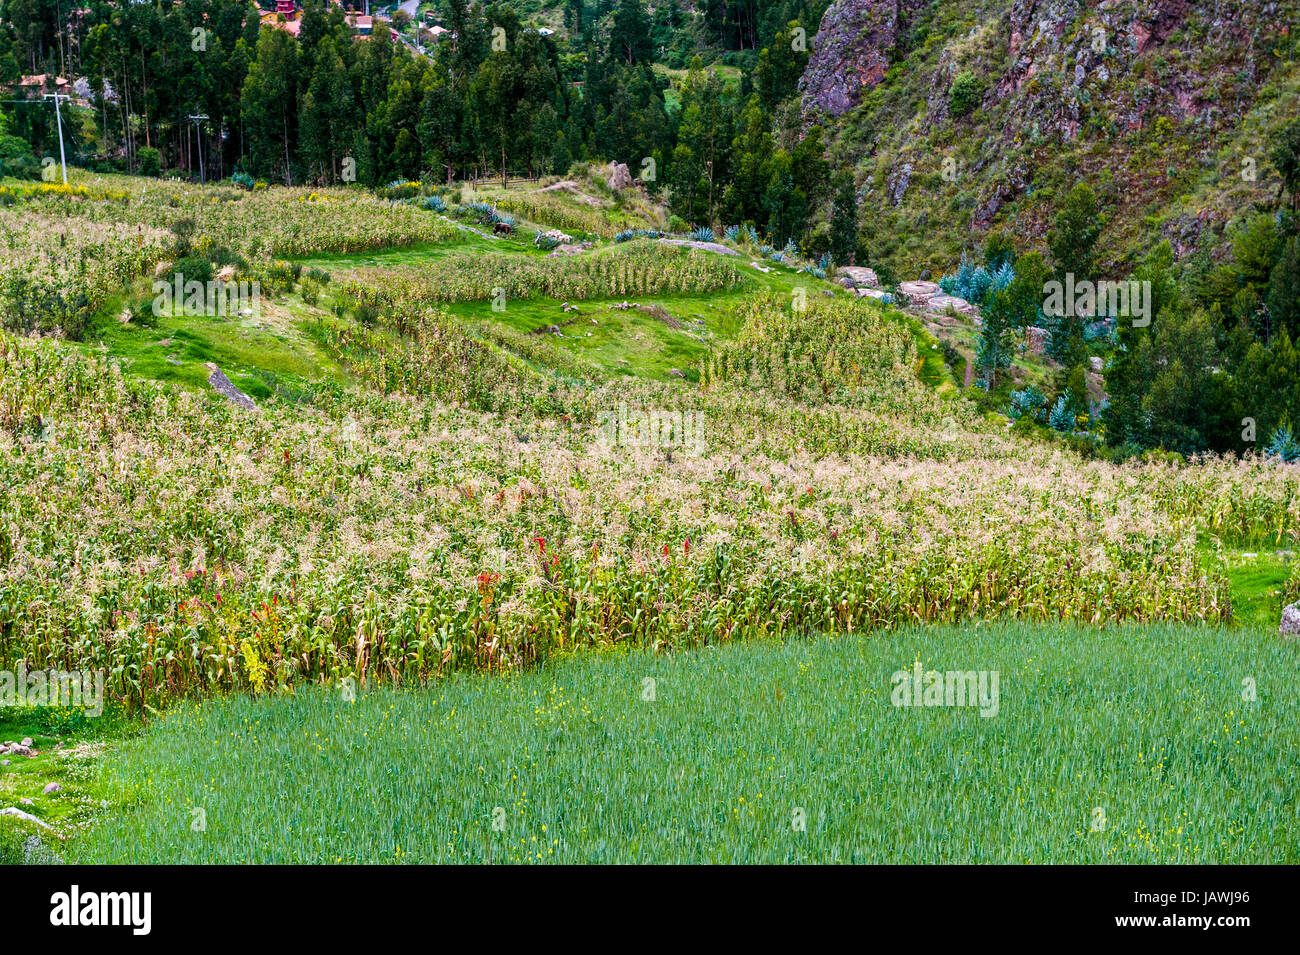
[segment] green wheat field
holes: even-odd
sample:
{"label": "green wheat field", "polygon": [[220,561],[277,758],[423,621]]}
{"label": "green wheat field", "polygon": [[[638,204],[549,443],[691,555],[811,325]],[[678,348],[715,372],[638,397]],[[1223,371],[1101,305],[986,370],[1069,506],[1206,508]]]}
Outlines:
{"label": "green wheat field", "polygon": [[[631,652],[567,657],[515,677],[455,676],[427,689],[359,691],[352,703],[342,693],[308,689],[275,700],[238,696],[202,705],[180,705],[122,749],[105,782],[121,808],[72,845],[74,861],[124,863],[730,862],[1293,863],[1298,859],[1296,648],[1267,633],[1164,626],[1088,630],[1070,626],[979,625],[703,649],[672,655]],[[897,708],[890,703],[891,674],[918,660],[928,669],[999,670],[1000,704],[997,716],[981,717],[975,708]],[[1255,700],[1242,700],[1246,680],[1256,683]]]}

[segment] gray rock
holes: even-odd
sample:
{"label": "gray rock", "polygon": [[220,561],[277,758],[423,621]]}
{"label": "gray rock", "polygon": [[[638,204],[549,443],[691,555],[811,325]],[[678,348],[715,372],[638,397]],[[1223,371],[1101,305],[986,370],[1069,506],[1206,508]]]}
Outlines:
{"label": "gray rock", "polygon": [[978,316],[978,308],[971,303],[959,297],[942,294],[938,294],[926,301],[924,306],[928,311],[942,313],[951,308],[959,313],[971,316]]}
{"label": "gray rock", "polygon": [[[4,809],[0,809],[0,816],[12,816],[27,821],[32,822],[47,829],[52,829],[51,826],[35,816],[13,807],[9,807]],[[22,799],[22,803],[30,805],[32,801],[28,799]]]}
{"label": "gray rock", "polygon": [[696,240],[661,238],[660,242],[665,244],[685,247],[734,256],[740,255],[737,251],[720,243]]}
{"label": "gray rock", "polygon": [[33,739],[29,737],[22,739],[20,746],[21,745],[25,747],[30,747],[34,745]]}
{"label": "gray rock", "polygon": [[214,364],[210,362],[205,364],[210,372],[208,382],[213,388],[233,403],[249,410],[257,410],[257,406],[250,396],[237,389],[226,375]]}
{"label": "gray rock", "polygon": [[1300,603],[1294,603],[1285,607],[1282,613],[1279,629],[1279,634],[1287,638],[1295,638],[1300,635]]}
{"label": "gray rock", "polygon": [[615,162],[610,163],[610,175],[607,181],[610,188],[616,191],[623,189],[628,188],[632,185],[632,179],[628,168],[626,164]]}
{"label": "gray rock", "polygon": [[841,277],[841,283],[847,288],[878,288],[880,283],[875,271],[869,267],[855,266],[841,266],[836,269],[837,276]]}
{"label": "gray rock", "polygon": [[56,782],[51,782],[44,787],[43,792],[46,795],[62,791],[61,785]]}

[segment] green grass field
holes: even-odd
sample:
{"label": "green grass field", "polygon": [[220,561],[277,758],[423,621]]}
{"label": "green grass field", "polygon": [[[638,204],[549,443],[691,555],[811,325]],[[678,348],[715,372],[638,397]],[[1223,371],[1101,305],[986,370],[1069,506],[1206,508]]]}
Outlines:
{"label": "green grass field", "polygon": [[[1300,860],[1300,807],[1295,792],[1300,706],[1291,690],[1299,648],[1267,632],[1166,626],[1096,630],[1066,626],[972,625],[700,650],[673,656],[636,652],[567,657],[516,677],[456,676],[424,689],[364,691],[350,704],[339,691],[309,690],[278,699],[238,697],[175,709],[104,762],[100,781],[114,807],[68,850],[75,861],[196,863],[593,862],[774,862],[1293,863]],[[897,708],[891,704],[891,674],[920,660],[926,669],[999,670],[1000,702],[995,717],[967,708]],[[1254,680],[1258,698],[1243,700],[1246,680]],[[207,828],[195,832],[196,809],[203,809]]]}

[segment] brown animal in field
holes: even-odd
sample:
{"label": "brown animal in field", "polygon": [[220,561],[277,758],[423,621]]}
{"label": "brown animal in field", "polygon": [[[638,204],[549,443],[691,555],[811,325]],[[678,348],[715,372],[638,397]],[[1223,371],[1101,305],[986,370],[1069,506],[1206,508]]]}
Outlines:
{"label": "brown animal in field", "polygon": [[493,227],[493,231],[494,235],[509,235],[513,232],[513,228],[509,223],[503,222],[496,222]]}

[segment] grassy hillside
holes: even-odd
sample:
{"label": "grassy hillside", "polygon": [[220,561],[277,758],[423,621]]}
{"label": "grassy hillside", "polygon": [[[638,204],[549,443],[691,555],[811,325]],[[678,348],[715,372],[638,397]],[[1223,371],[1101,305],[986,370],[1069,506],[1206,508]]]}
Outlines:
{"label": "grassy hillside", "polygon": [[[898,11],[897,29],[859,38],[850,45],[854,63],[877,53],[887,65],[878,82],[850,83],[860,101],[841,116],[829,116],[812,99],[831,80],[810,69],[803,90],[808,118],[826,120],[838,162],[854,164],[873,253],[903,277],[950,271],[963,249],[976,249],[990,230],[1004,229],[1026,246],[1042,249],[1053,211],[1076,181],[1092,183],[1108,209],[1109,221],[1100,246],[1104,267],[1124,274],[1144,251],[1166,237],[1180,256],[1201,246],[1219,253],[1228,222],[1279,196],[1280,179],[1269,158],[1271,135],[1300,108],[1300,81],[1294,25],[1300,16],[1294,3],[1231,5],[1179,2],[1087,4],[1070,0],[1052,3],[1002,0],[878,3],[874,0],[844,0],[835,6]],[[835,40],[836,33],[819,34],[814,50]]]}
{"label": "grassy hillside", "polygon": [[[1243,676],[1281,672],[1291,649],[1264,636],[1282,602],[1300,597],[1298,471],[1260,458],[1104,463],[1020,436],[964,400],[916,317],[826,282],[811,263],[736,239],[690,247],[659,240],[655,209],[621,205],[588,185],[484,195],[234,189],[85,176],[69,188],[17,190],[0,212],[7,244],[0,275],[8,331],[0,332],[0,664],[104,670],[116,723],[70,726],[46,712],[4,730],[46,746],[38,761],[0,774],[0,788],[57,828],[41,838],[76,857],[288,861],[551,858],[752,859],[1283,860],[1288,825],[1280,814],[1238,839],[1243,812],[1269,798],[1290,755],[1278,734],[1293,721],[1277,704],[1237,724],[1225,717]],[[957,647],[953,665],[1008,674],[1002,717],[862,710],[882,673]],[[917,802],[888,796],[837,812],[830,794],[888,789],[878,767],[919,751],[947,761],[942,817],[970,834],[1011,817],[1014,835],[991,851],[978,839],[939,846]],[[180,271],[258,280],[264,298],[249,313],[188,315],[152,305],[152,279]],[[446,798],[423,784],[392,789],[414,754],[448,768],[462,807],[451,814],[419,811]],[[360,843],[337,800],[358,781],[389,834]],[[768,756],[797,772],[739,769],[772,723],[802,728]],[[801,791],[824,842],[800,847],[777,825]],[[476,830],[481,811],[527,808],[542,807],[503,840]],[[681,709],[635,711],[637,680],[654,671]],[[626,780],[686,770],[679,790],[659,801]],[[252,411],[227,401],[208,384],[211,361],[258,405]],[[1100,841],[1076,831],[1097,804],[1117,826]],[[263,767],[232,788],[208,771],[211,763]],[[550,256],[534,232],[570,228],[567,254]],[[980,620],[1007,626],[881,636],[919,623],[971,628]],[[190,809],[208,807],[210,835],[188,842]],[[337,709],[332,693],[351,683],[368,691],[354,709]],[[736,731],[694,732],[717,712],[739,714]],[[557,779],[579,780],[585,796],[562,807]],[[997,774],[968,776],[961,742]],[[125,744],[120,735],[162,715],[156,731]],[[831,748],[796,751],[806,728]],[[1008,786],[1040,792],[1021,811]],[[94,824],[103,838],[59,841]],[[849,835],[866,819],[875,827],[866,842]],[[123,771],[100,776],[105,751]],[[617,242],[630,218],[644,234]],[[671,745],[638,750],[648,732]],[[1119,697],[1116,678],[1141,673]]]}

